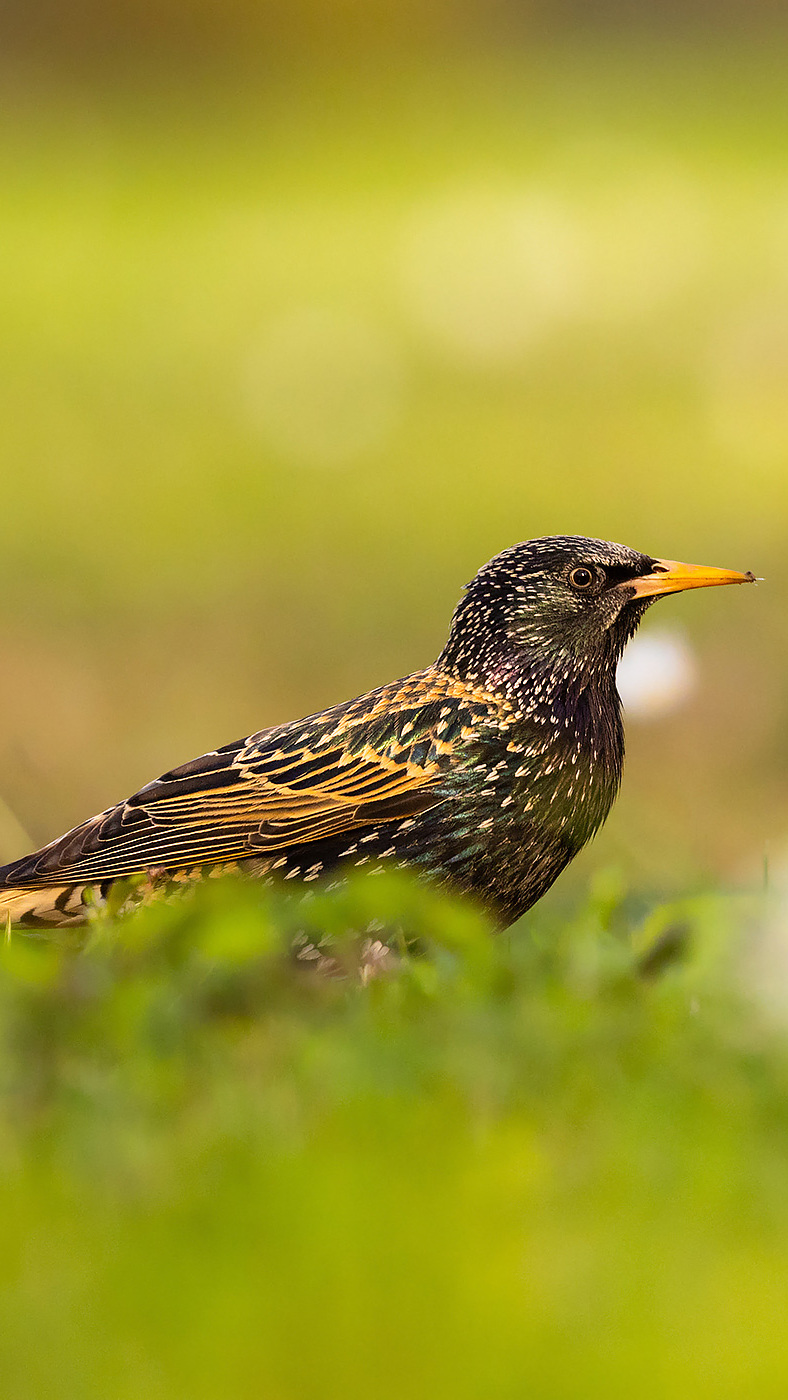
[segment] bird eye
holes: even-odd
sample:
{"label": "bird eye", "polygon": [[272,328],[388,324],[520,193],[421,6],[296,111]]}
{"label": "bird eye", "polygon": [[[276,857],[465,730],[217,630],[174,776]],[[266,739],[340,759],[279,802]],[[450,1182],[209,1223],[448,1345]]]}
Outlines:
{"label": "bird eye", "polygon": [[572,586],[579,591],[586,591],[593,585],[596,580],[596,573],[584,566],[573,568],[569,575],[569,580]]}

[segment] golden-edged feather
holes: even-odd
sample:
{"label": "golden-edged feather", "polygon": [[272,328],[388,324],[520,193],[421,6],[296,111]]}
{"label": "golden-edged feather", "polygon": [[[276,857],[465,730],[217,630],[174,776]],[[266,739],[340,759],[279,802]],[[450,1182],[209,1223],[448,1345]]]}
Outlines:
{"label": "golden-edged feather", "polygon": [[501,726],[501,700],[480,688],[469,687],[434,668],[298,722],[260,732],[173,769],[125,801],[78,826],[48,846],[4,868],[0,888],[0,910],[15,919],[29,913],[33,922],[45,922],[47,910],[60,922],[75,921],[74,899],[88,883],[99,884],[149,871],[171,872],[275,855],[281,851],[328,842],[343,834],[407,819],[443,800],[439,780],[481,719]]}

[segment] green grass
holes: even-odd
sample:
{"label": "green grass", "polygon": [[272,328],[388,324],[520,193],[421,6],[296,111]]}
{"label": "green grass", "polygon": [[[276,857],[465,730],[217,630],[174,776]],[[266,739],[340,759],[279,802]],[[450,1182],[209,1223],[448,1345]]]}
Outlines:
{"label": "green grass", "polygon": [[[13,935],[0,954],[0,1308],[0,1369],[4,1392],[18,1397],[345,1396],[729,1396],[780,1396],[786,1371],[788,1047],[755,998],[742,994],[740,969],[766,911],[716,894],[650,910],[607,878],[560,921],[537,910],[508,935],[492,938],[476,912],[398,882],[374,881],[300,910],[252,889],[211,884],[194,899],[95,924],[82,947]],[[351,968],[370,916],[398,932],[399,962],[377,979],[322,978],[288,953],[294,931],[330,933],[337,957]]]}

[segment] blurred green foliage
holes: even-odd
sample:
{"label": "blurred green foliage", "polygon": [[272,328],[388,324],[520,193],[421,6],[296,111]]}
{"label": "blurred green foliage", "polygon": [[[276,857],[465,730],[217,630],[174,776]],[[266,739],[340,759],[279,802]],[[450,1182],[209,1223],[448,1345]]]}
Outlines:
{"label": "blurred green foliage", "polygon": [[[291,904],[254,888],[209,882],[195,896],[93,924],[81,946],[14,935],[0,951],[0,1371],[4,1392],[18,1397],[323,1396],[704,1396],[779,1395],[785,1382],[788,1059],[784,1036],[739,988],[744,929],[751,944],[763,910],[714,895],[648,911],[607,877],[562,921],[538,911],[509,936],[492,938],[475,911],[386,876],[333,897]],[[322,977],[290,951],[294,933],[326,936],[348,970],[358,959],[370,916],[397,934],[397,962],[378,978]]]}

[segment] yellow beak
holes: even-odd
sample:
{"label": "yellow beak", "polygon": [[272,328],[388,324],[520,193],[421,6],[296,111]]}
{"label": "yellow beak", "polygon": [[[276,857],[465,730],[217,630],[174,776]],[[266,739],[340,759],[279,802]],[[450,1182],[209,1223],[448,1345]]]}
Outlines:
{"label": "yellow beak", "polygon": [[653,571],[624,585],[636,597],[655,596],[695,588],[756,582],[754,574],[749,571],[745,573],[704,566],[699,566],[666,559],[656,561]]}

